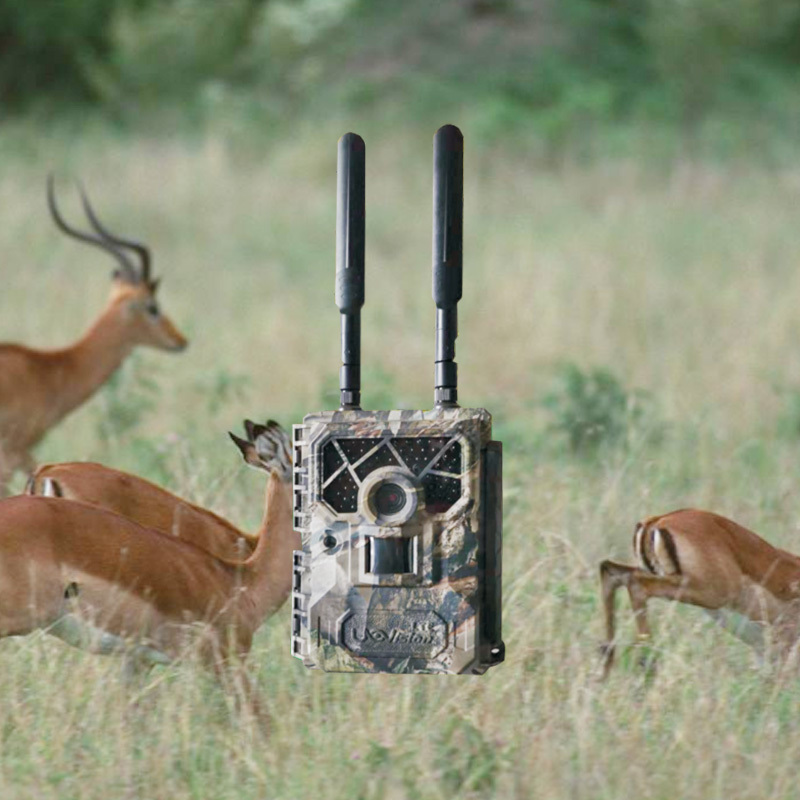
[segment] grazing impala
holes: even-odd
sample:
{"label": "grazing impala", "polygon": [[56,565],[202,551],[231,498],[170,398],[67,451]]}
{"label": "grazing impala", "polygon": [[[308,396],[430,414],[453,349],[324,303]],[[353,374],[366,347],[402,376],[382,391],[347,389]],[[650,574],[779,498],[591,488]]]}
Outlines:
{"label": "grazing impala", "polygon": [[290,595],[292,579],[292,551],[300,545],[292,524],[291,459],[288,438],[277,423],[269,422],[252,442],[234,438],[247,463],[268,472],[266,506],[256,548],[250,557],[239,561],[220,558],[192,544],[145,527],[104,508],[58,498],[24,495],[0,501],[0,636],[24,635],[40,628],[73,645],[100,654],[121,652],[143,664],[165,663],[175,658],[190,641],[197,644],[200,657],[218,673],[248,654],[256,628]]}
{"label": "grazing impala", "polygon": [[162,314],[156,300],[158,281],[150,275],[151,260],[149,250],[142,244],[111,234],[102,226],[82,190],[81,195],[85,211],[95,233],[78,231],[67,224],[57,210],[52,178],[48,181],[48,201],[50,212],[57,226],[69,236],[103,249],[116,259],[119,268],[113,273],[113,287],[106,308],[84,336],[70,347],[54,350],[38,350],[15,344],[0,344],[0,497],[12,474],[18,469],[30,470],[33,466],[31,450],[51,428],[95,393],[119,367],[136,345],[147,345],[167,351],[182,351],[188,343],[167,316]]}
{"label": "grazing impala", "polygon": [[601,582],[606,626],[606,641],[603,647],[603,677],[607,675],[613,663],[615,630],[615,593],[621,586],[627,589],[635,616],[638,638],[645,640],[651,637],[645,607],[650,598],[662,598],[698,606],[708,611],[718,622],[752,646],[761,648],[766,627],[772,631],[776,655],[785,658],[800,639],[800,558],[773,546],[751,531],[724,517],[705,511],[685,509],[643,520],[636,527],[632,545],[640,567],[605,561],[600,565]]}

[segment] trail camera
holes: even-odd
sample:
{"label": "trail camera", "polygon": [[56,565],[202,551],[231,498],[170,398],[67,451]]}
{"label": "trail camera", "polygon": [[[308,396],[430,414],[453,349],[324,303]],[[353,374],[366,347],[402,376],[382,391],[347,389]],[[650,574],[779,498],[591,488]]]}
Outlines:
{"label": "trail camera", "polygon": [[491,440],[491,415],[484,409],[462,409],[457,402],[457,366],[454,360],[458,305],[462,289],[463,137],[455,126],[443,126],[434,139],[434,194],[433,289],[436,311],[435,404],[433,410],[361,410],[360,405],[360,311],[364,301],[365,192],[365,143],[350,132],[339,141],[338,170],[336,301],[341,314],[342,358],[339,410],[309,414],[293,429],[295,526],[302,535],[303,549],[294,553],[292,652],[308,666],[338,672],[481,673],[504,659],[501,626],[502,444]]}

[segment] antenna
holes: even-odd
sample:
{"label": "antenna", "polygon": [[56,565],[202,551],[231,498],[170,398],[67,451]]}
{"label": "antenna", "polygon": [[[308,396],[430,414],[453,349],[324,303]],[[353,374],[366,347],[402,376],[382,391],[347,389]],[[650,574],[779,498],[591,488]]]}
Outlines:
{"label": "antenna", "polygon": [[340,372],[340,409],[360,409],[360,360],[361,332],[360,315],[364,300],[365,226],[365,145],[363,139],[355,133],[346,133],[338,142],[337,193],[336,277],[335,297],[341,316],[342,365]]}
{"label": "antenna", "polygon": [[433,238],[433,298],[436,304],[435,403],[436,408],[457,406],[457,365],[455,361],[455,341],[457,337],[457,304],[462,296],[463,183],[463,134],[454,125],[444,125],[434,135]]}

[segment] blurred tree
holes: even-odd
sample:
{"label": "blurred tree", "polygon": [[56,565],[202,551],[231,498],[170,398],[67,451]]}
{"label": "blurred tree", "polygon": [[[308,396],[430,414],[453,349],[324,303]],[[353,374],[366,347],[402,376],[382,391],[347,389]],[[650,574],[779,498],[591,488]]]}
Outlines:
{"label": "blurred tree", "polygon": [[[800,24],[800,1],[791,0],[647,0],[647,13],[640,28],[651,61],[666,90],[674,93],[687,122],[692,124],[698,121],[723,91],[735,90],[749,70],[769,60],[778,61],[784,46],[786,30],[798,31]],[[800,47],[794,55],[800,56]]]}
{"label": "blurred tree", "polygon": [[141,5],[125,2],[115,10],[107,31],[108,53],[105,59],[94,62],[85,74],[97,94],[112,105],[146,105],[184,95],[190,95],[199,87],[213,80],[225,81],[239,78],[255,20],[265,0],[225,0],[221,3],[204,0],[171,0],[164,2]]}
{"label": "blurred tree", "polygon": [[[101,58],[107,55],[106,27],[109,18],[120,4],[121,0],[36,0],[32,2],[5,0],[0,3],[0,102],[6,107],[42,94],[57,95],[64,93],[74,96],[86,96],[89,88],[84,81],[84,58]],[[131,5],[141,5],[144,0],[126,0]]]}
{"label": "blurred tree", "polygon": [[9,108],[43,96],[71,101],[78,99],[117,103],[121,97],[144,102],[156,96],[167,100],[211,78],[235,74],[239,57],[249,46],[249,35],[256,17],[267,0],[221,0],[213,3],[199,0],[0,0],[0,103]]}
{"label": "blurred tree", "polygon": [[118,110],[165,107],[184,113],[240,88],[241,107],[296,105],[303,108],[327,101],[343,106],[402,96],[439,109],[444,96],[454,105],[475,109],[490,129],[498,121],[536,129],[547,139],[562,143],[574,127],[584,131],[590,122],[643,111],[695,123],[718,104],[758,101],[793,84],[800,62],[800,0],[436,0],[403,0],[402,4],[373,0],[0,0],[0,104],[13,108],[40,97],[94,102]]}

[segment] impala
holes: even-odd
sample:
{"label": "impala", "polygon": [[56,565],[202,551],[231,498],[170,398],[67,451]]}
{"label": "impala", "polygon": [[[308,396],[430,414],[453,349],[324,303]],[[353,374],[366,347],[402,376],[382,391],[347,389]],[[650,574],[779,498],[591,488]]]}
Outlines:
{"label": "impala", "polygon": [[639,640],[651,638],[645,607],[650,598],[669,599],[703,608],[723,626],[752,646],[761,649],[767,627],[771,630],[777,656],[786,658],[800,637],[800,558],[773,546],[753,532],[727,518],[705,511],[686,509],[644,520],[636,526],[632,545],[640,566],[625,565],[606,560],[599,565],[606,627],[606,640],[603,646],[603,677],[607,675],[613,663],[615,631],[615,593],[621,586],[627,589],[633,610]]}
{"label": "impala", "polygon": [[0,636],[25,635],[39,628],[73,645],[100,654],[121,652],[144,665],[165,663],[177,657],[189,641],[196,643],[201,659],[219,674],[248,655],[256,628],[290,595],[292,579],[292,551],[299,546],[299,538],[292,525],[291,459],[288,438],[277,423],[268,422],[253,441],[234,438],[246,462],[267,472],[266,505],[256,548],[246,560],[222,559],[188,542],[148,528],[104,508],[59,498],[24,495],[0,501]]}
{"label": "impala", "polygon": [[148,248],[137,242],[111,234],[99,221],[81,188],[82,205],[95,233],[82,232],[68,225],[57,210],[52,177],[48,181],[48,206],[55,224],[68,236],[101,248],[116,259],[118,267],[113,274],[113,286],[105,309],[83,337],[71,346],[55,350],[39,350],[16,344],[0,344],[0,494],[17,468],[30,471],[34,464],[31,451],[50,429],[94,394],[120,366],[136,345],[144,345],[175,352],[183,350],[188,342],[167,316],[161,313],[156,297],[159,280],[151,278],[151,257]]}
{"label": "impala", "polygon": [[[239,529],[211,511],[193,504],[142,478],[95,463],[85,462],[67,462],[39,466],[29,480],[26,489],[27,494],[65,498],[100,506],[130,519],[145,527],[169,534],[196,545],[221,558],[238,559],[251,554],[257,542],[256,537]],[[264,428],[247,420],[245,424],[251,442],[264,432]]]}

